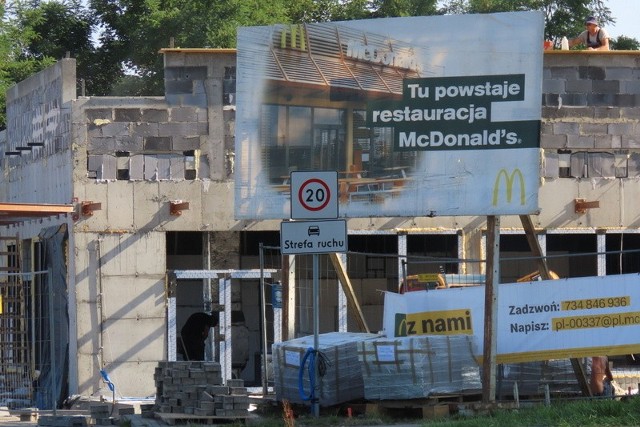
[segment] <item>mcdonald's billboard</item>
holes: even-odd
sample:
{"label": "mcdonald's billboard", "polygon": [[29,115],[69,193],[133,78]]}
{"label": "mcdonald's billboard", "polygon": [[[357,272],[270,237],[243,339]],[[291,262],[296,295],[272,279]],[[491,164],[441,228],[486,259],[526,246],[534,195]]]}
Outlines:
{"label": "mcdonald's billboard", "polygon": [[291,205],[290,178],[291,171],[338,171],[339,216],[343,217],[488,215],[529,214],[538,211],[539,162],[542,85],[542,45],[531,41],[543,39],[543,15],[539,12],[515,12],[495,14],[419,17],[239,28],[238,33],[235,175],[235,214],[238,219],[288,219]]}

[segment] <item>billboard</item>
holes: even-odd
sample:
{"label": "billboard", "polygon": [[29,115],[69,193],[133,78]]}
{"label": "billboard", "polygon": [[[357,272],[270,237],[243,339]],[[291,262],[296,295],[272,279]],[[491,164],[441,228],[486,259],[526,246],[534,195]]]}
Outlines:
{"label": "billboard", "polygon": [[[612,276],[589,277],[507,284],[500,284],[498,289],[496,329],[497,333],[497,363],[514,363],[564,358],[631,354],[640,352],[640,344],[637,337],[640,333],[640,274],[627,274]],[[484,323],[484,285],[476,287],[409,292],[404,294],[385,293],[383,328],[386,336],[437,335],[470,335],[474,346],[474,354],[481,358],[483,351]]]}
{"label": "billboard", "polygon": [[295,171],[337,171],[340,217],[489,215],[530,214],[538,211],[539,145],[542,90],[542,46],[544,22],[541,12],[517,12],[495,14],[418,17],[238,28],[235,183],[235,216],[239,219],[288,219],[291,205],[290,174]]}

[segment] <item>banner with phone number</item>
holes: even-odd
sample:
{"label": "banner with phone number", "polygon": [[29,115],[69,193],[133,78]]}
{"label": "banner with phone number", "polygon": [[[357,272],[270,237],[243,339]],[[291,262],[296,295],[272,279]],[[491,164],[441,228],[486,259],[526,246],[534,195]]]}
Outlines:
{"label": "banner with phone number", "polygon": [[[589,277],[505,284],[499,284],[497,292],[497,316],[496,323],[498,363],[513,363],[563,358],[640,353],[640,274],[626,274],[613,276]],[[412,292],[403,295],[392,293],[386,293],[383,324],[386,335],[391,337],[418,335],[450,335],[465,334],[473,336],[474,352],[479,358],[483,352],[484,320],[484,286]]]}

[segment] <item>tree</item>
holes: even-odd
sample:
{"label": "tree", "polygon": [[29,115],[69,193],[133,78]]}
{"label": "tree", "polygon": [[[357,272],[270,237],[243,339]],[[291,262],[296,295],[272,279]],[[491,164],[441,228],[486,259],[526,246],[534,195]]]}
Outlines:
{"label": "tree", "polygon": [[[51,58],[43,56],[36,57],[29,54],[29,44],[38,37],[36,33],[31,26],[24,26],[21,18],[28,9],[21,2],[1,2],[0,9],[2,16],[0,23],[0,130],[6,129],[6,92],[9,87],[56,62]],[[38,15],[33,18],[39,20]]]}
{"label": "tree", "polygon": [[544,13],[545,24],[544,35],[545,39],[558,42],[563,36],[574,37],[584,30],[584,19],[588,16],[595,16],[603,26],[614,21],[605,0],[450,0],[444,2],[442,10],[448,13],[488,13],[538,10]]}
{"label": "tree", "polygon": [[[157,52],[161,49],[169,47],[171,39],[174,46],[186,48],[194,47],[235,47],[236,27],[252,25],[268,25],[280,22],[290,22],[285,0],[275,0],[268,2],[256,0],[221,0],[213,2],[206,0],[91,0],[90,5],[95,12],[95,17],[100,23],[102,30],[99,40],[98,56],[102,57],[121,65],[121,73],[114,82],[127,81],[126,86],[135,92],[130,95],[163,95],[163,57]],[[137,86],[135,77],[139,78]]]}
{"label": "tree", "polygon": [[610,46],[612,50],[640,50],[640,43],[637,39],[629,37],[624,36],[620,36],[611,40],[610,41]]}

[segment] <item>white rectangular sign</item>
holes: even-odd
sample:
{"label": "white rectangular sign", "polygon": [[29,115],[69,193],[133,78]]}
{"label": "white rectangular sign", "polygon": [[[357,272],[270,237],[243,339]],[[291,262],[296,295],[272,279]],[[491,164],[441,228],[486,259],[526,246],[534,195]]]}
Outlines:
{"label": "white rectangular sign", "polygon": [[286,255],[297,254],[330,253],[346,252],[348,244],[347,239],[346,220],[328,220],[326,221],[303,221],[281,222],[281,253]]}
{"label": "white rectangular sign", "polygon": [[[497,363],[512,363],[563,358],[640,353],[640,275],[636,274],[576,278],[522,283],[500,284],[498,288],[497,329]],[[404,294],[386,293],[385,298],[383,326],[386,335],[391,337],[427,334],[446,335],[466,334],[473,336],[474,352],[478,357],[482,355],[484,324],[484,285],[478,287],[411,292]]]}
{"label": "white rectangular sign", "polygon": [[[539,167],[544,16],[538,11],[487,14],[407,17],[238,28],[235,176],[235,216],[239,219],[284,219],[306,202],[290,189],[287,180],[292,171],[338,171],[339,217],[392,217],[531,214],[538,210]],[[302,214],[307,215],[321,204],[312,198]],[[487,48],[488,40],[497,41],[499,48]]]}

